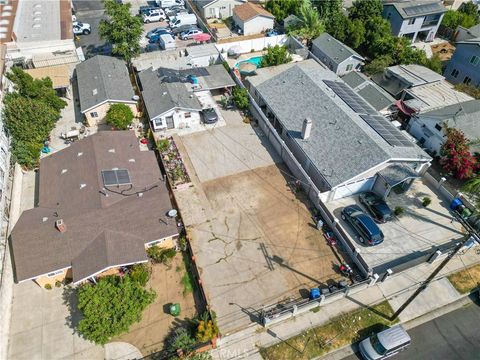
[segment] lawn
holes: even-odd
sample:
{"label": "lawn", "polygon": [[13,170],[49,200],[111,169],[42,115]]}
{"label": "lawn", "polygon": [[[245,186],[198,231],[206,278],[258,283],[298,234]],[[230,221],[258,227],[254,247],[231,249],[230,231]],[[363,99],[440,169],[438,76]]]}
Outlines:
{"label": "lawn", "polygon": [[316,328],[308,330],[294,337],[267,348],[260,349],[260,353],[264,359],[275,360],[290,360],[311,359],[315,357],[321,356],[333,350],[361,340],[388,327],[394,323],[388,320],[394,312],[387,300],[381,303],[372,307],[364,308],[338,316],[326,324]]}
{"label": "lawn", "polygon": [[459,293],[464,294],[471,292],[474,289],[480,286],[480,265],[476,265],[471,267],[457,272],[447,277],[455,288]]}

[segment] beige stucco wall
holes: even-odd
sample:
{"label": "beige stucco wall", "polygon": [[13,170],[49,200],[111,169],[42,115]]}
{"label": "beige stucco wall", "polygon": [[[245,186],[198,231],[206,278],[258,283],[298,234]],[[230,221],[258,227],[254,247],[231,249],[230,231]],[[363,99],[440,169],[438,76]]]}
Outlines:
{"label": "beige stucco wall", "polygon": [[[110,105],[116,103],[114,102],[107,102],[94,108],[90,110],[83,115],[85,115],[86,121],[88,126],[95,126],[97,125],[105,122],[105,118],[106,114],[110,107]],[[137,105],[135,104],[125,104],[130,107],[135,117],[137,116],[139,111],[138,112]],[[98,115],[98,117],[93,117],[92,118],[91,113],[96,112]]]}
{"label": "beige stucco wall", "polygon": [[176,240],[178,237],[176,234],[175,236],[169,237],[162,239],[159,243],[155,243],[146,245],[146,247],[147,249],[152,246],[156,245],[161,248],[172,248],[176,246]]}
{"label": "beige stucco wall", "polygon": [[35,281],[39,286],[43,287],[47,284],[49,284],[53,287],[54,287],[56,282],[58,281],[62,282],[63,281],[67,278],[72,278],[72,270],[73,269],[70,268],[63,270],[63,272],[57,275],[52,277],[44,276],[36,278]]}

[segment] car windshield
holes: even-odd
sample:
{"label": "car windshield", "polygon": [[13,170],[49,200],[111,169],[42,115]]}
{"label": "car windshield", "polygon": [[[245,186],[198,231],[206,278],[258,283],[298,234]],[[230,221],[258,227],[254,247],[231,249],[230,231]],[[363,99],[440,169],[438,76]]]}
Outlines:
{"label": "car windshield", "polygon": [[371,344],[375,351],[380,355],[384,355],[387,351],[384,347],[379,340],[377,335],[375,335],[370,338],[370,340]]}

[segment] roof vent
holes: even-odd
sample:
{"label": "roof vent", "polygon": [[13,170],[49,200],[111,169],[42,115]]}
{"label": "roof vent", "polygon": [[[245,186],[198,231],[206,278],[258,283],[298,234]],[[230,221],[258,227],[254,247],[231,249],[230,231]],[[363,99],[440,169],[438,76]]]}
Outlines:
{"label": "roof vent", "polygon": [[141,98],[137,95],[134,95],[132,98],[132,100],[137,101],[141,100],[139,99]]}
{"label": "roof vent", "polygon": [[167,92],[163,92],[162,96],[166,96],[167,94]]}
{"label": "roof vent", "polygon": [[80,189],[82,189],[86,187],[86,185],[87,184],[83,183],[81,184],[80,185]]}
{"label": "roof vent", "polygon": [[116,149],[112,148],[107,151],[110,153],[115,153],[115,150]]}
{"label": "roof vent", "polygon": [[140,192],[136,195],[138,195],[138,197],[143,197],[143,192]]}
{"label": "roof vent", "polygon": [[304,140],[308,139],[310,136],[312,125],[312,121],[310,118],[306,118],[303,122],[301,135]]}
{"label": "roof vent", "polygon": [[61,172],[62,175],[66,173],[67,173],[68,169],[62,169]]}
{"label": "roof vent", "polygon": [[135,162],[135,160],[136,159],[132,158],[127,161],[131,162]]}
{"label": "roof vent", "polygon": [[92,94],[95,95],[97,95],[98,91],[96,88],[92,90]]}
{"label": "roof vent", "polygon": [[59,219],[55,221],[55,226],[59,232],[64,233],[68,230],[67,229],[66,225],[63,220],[64,219]]}
{"label": "roof vent", "polygon": [[78,152],[77,155],[77,157],[79,157],[83,155],[83,152]]}
{"label": "roof vent", "polygon": [[48,219],[48,217],[43,217],[42,220],[44,222],[46,222]]}

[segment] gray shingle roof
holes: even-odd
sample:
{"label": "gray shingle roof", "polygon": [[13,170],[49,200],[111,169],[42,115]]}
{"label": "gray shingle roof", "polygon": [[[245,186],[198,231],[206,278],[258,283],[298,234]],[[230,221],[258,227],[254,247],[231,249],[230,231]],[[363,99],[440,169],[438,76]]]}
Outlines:
{"label": "gray shingle roof", "polygon": [[[111,264],[128,260],[137,261],[144,261],[144,255],[138,252],[138,243],[146,243],[178,234],[175,220],[166,217],[167,211],[172,208],[168,191],[161,175],[155,155],[152,151],[140,151],[138,141],[133,131],[103,131],[76,142],[69,147],[41,160],[40,167],[39,194],[39,206],[22,213],[11,234],[11,241],[17,281],[25,280],[60,269],[72,266],[72,262],[85,250],[91,258],[82,262],[80,270],[73,269],[73,274],[95,273],[102,264]],[[105,191],[101,171],[114,168],[127,169],[133,186],[123,186]],[[122,249],[131,244],[133,253],[123,255],[111,250],[107,254],[93,242],[101,234],[110,231],[123,234],[108,241],[110,250],[113,243]],[[56,219],[63,219],[68,230],[61,234],[55,227]],[[141,197],[137,196],[138,191],[142,193]]]}
{"label": "gray shingle roof", "polygon": [[394,6],[402,18],[405,19],[428,15],[439,14],[446,12],[448,10],[438,1],[429,1],[409,0],[383,0],[384,6],[390,5]]}
{"label": "gray shingle roof", "polygon": [[108,56],[98,55],[82,62],[76,66],[76,72],[80,101],[81,112],[84,112],[107,100],[117,101],[129,103],[137,103],[132,99],[134,94],[125,62],[116,58]]}
{"label": "gray shingle roof", "polygon": [[354,89],[359,86],[363,84],[368,80],[364,75],[359,72],[355,71],[352,71],[342,76],[342,80],[346,83],[352,88]]}
{"label": "gray shingle roof", "polygon": [[382,110],[395,103],[395,99],[389,95],[386,91],[372,82],[364,75],[359,72],[352,71],[341,78],[351,87],[366,101],[378,111]]}
{"label": "gray shingle roof", "polygon": [[200,111],[202,107],[196,96],[187,87],[192,85],[179,82],[166,82],[162,83],[159,73],[150,68],[139,73],[139,78],[141,83],[143,99],[150,119],[152,119],[170,110],[177,108],[196,110]]}
{"label": "gray shingle roof", "polygon": [[[371,128],[337,96],[333,92],[322,80],[341,80],[333,73],[325,69],[313,60],[307,60],[293,65],[283,67],[284,71],[269,72],[268,68],[256,70],[260,77],[253,76],[247,78],[284,126],[293,140],[306,154],[332,187],[339,185],[369,170],[375,166],[394,158],[412,159],[429,158],[419,147],[406,148],[392,147]],[[300,135],[303,122],[305,118],[310,118],[313,122],[312,130],[310,138],[306,140],[301,139]],[[266,74],[273,74],[269,78]]]}
{"label": "gray shingle roof", "polygon": [[330,60],[338,65],[353,55],[362,59],[364,58],[355,51],[346,45],[336,39],[327,33],[322,33],[320,36],[313,40],[312,44],[320,49]]}

